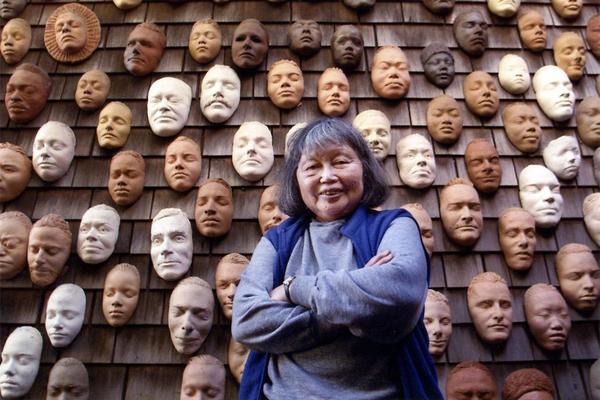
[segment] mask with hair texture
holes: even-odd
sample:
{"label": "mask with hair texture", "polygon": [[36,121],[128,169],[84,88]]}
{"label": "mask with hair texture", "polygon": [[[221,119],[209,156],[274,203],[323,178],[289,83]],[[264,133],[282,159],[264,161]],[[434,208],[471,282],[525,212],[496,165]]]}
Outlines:
{"label": "mask with hair texture", "polygon": [[452,54],[446,46],[436,43],[432,43],[422,50],[420,58],[426,78],[435,85],[440,88],[447,88],[452,82],[455,75],[455,62]]}
{"label": "mask with hair texture", "polygon": [[581,162],[581,154],[578,143],[576,138],[572,136],[561,136],[549,142],[543,152],[543,158],[546,165],[557,177],[563,180],[572,180],[577,176]]}
{"label": "mask with hair texture", "polygon": [[531,81],[527,64],[523,58],[513,54],[507,54],[500,59],[498,78],[501,86],[508,92],[516,95],[525,93],[530,88]]}
{"label": "mask with hair texture", "polygon": [[40,178],[47,182],[52,182],[56,181],[65,175],[69,169],[74,156],[76,142],[75,135],[69,126],[61,122],[53,121],[49,121],[42,126],[38,131],[34,139],[32,154],[32,162],[33,168]]}
{"label": "mask with hair texture", "polygon": [[488,369],[482,364],[468,361],[462,363],[469,364],[476,364],[471,366],[459,364],[451,370],[446,383],[446,400],[458,400],[471,399],[474,392],[479,399],[491,400],[496,398],[496,385],[492,375]]}
{"label": "mask with hair texture", "polygon": [[33,226],[29,234],[27,258],[28,262],[31,281],[36,285],[41,287],[45,287],[55,282],[62,273],[70,254],[71,242],[71,232],[64,232],[57,223],[66,224],[61,216],[53,215],[57,222],[54,226]]}
{"label": "mask with hair texture", "polygon": [[[19,65],[11,75],[6,86],[5,99],[5,105],[10,119],[17,124],[25,124],[35,119],[43,111],[50,93],[51,84],[48,75],[38,67],[27,63]],[[34,72],[28,69],[23,68],[23,65],[29,67],[39,72]]]}
{"label": "mask with hair texture", "polygon": [[26,20],[19,18],[13,18],[3,27],[1,36],[0,47],[0,51],[6,63],[10,65],[15,64],[22,60],[27,53],[31,45],[32,35],[30,24]]}
{"label": "mask with hair texture", "polygon": [[480,274],[473,279],[470,284],[467,293],[468,309],[476,331],[479,336],[484,342],[494,344],[501,343],[507,341],[512,329],[513,315],[512,301],[512,296],[506,283],[498,276],[492,272],[487,272],[483,274],[494,274],[498,280],[487,280],[479,279]]}

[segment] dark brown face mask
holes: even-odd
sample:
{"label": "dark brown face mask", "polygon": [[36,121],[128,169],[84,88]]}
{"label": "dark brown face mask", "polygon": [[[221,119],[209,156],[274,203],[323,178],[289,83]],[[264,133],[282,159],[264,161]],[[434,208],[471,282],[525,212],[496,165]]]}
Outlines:
{"label": "dark brown face mask", "polygon": [[333,60],[335,65],[345,70],[355,69],[360,63],[362,57],[364,42],[361,32],[355,26],[349,25],[343,25],[336,30],[331,40],[331,45]]}
{"label": "dark brown face mask", "polygon": [[321,49],[322,32],[318,23],[313,20],[298,20],[289,27],[288,34],[288,38],[290,49],[293,52],[304,57],[309,57],[317,53]]}
{"label": "dark brown face mask", "polygon": [[5,104],[10,119],[19,124],[24,124],[33,120],[41,113],[45,106],[50,92],[51,82],[47,74],[40,68],[34,65],[25,63],[18,66],[10,78],[6,86],[5,99]]}
{"label": "dark brown face mask", "polygon": [[426,47],[421,53],[421,62],[427,79],[437,87],[444,88],[448,87],[454,79],[455,73],[454,59],[449,49],[445,46],[433,43]]}
{"label": "dark brown face mask", "polygon": [[483,54],[488,45],[488,25],[482,14],[477,11],[463,12],[457,16],[453,25],[453,30],[456,41],[460,48],[471,56],[478,57]]}
{"label": "dark brown face mask", "polygon": [[263,63],[267,54],[269,45],[269,40],[267,32],[262,24],[258,20],[252,19],[246,19],[240,23],[234,31],[231,50],[233,63],[241,69],[254,69]]}

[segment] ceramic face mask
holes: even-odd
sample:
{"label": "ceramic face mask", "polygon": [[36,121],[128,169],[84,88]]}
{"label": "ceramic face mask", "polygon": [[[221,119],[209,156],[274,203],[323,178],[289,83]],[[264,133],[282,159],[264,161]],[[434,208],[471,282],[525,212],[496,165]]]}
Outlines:
{"label": "ceramic face mask", "polygon": [[475,139],[467,145],[465,153],[465,161],[469,178],[477,190],[484,193],[492,193],[499,189],[502,176],[502,171],[500,163],[500,159],[497,151],[493,144],[487,140],[483,139]]}
{"label": "ceramic face mask", "polygon": [[233,69],[228,66],[222,65],[215,65],[209,69],[202,81],[202,87],[200,101],[200,105],[202,113],[211,123],[222,123],[229,119],[238,107],[240,100],[240,79]]}
{"label": "ceramic face mask", "polygon": [[454,6],[455,2],[454,0],[423,0],[423,5],[430,11],[435,14],[446,14],[450,12]]}
{"label": "ceramic face mask", "polygon": [[596,57],[600,57],[600,14],[596,14],[596,15],[589,19],[587,23],[586,32],[586,38],[592,52]]}
{"label": "ceramic face mask", "polygon": [[[600,203],[597,201],[600,200],[600,194],[596,193],[592,193],[585,198],[583,202],[583,207],[584,221],[588,232],[590,236],[596,244],[600,243]],[[2,221],[0,218],[0,222]]]}
{"label": "ceramic face mask", "polygon": [[510,373],[505,379],[503,385],[503,400],[555,400],[555,395],[554,386],[551,379],[543,372],[534,368],[524,368]]}
{"label": "ceramic face mask", "polygon": [[218,264],[215,274],[216,295],[221,307],[223,314],[227,319],[231,320],[232,316],[232,310],[235,293],[240,281],[241,274],[249,263],[249,260],[244,256],[237,253],[232,253],[223,257]]}
{"label": "ceramic face mask", "polygon": [[228,351],[228,357],[227,361],[231,373],[237,382],[241,383],[242,378],[245,366],[249,353],[249,349],[245,347],[233,338],[231,338],[229,342]]}
{"label": "ceramic face mask", "polygon": [[270,229],[278,225],[289,217],[281,211],[279,207],[279,203],[278,186],[274,185],[264,190],[260,198],[258,213],[258,220],[262,233],[265,234]]}
{"label": "ceramic face mask", "polygon": [[8,202],[18,197],[25,189],[31,177],[31,162],[21,147],[8,142],[6,143],[0,143],[0,202]]}
{"label": "ceramic face mask", "polygon": [[358,11],[365,11],[369,9],[374,6],[375,2],[375,0],[343,0],[343,3],[347,6]]}
{"label": "ceramic face mask", "polygon": [[192,139],[184,136],[180,136],[173,141],[167,148],[165,156],[164,173],[165,178],[170,187],[176,191],[183,192],[188,190],[194,187],[200,175],[202,163],[201,152],[200,146]]}
{"label": "ceramic face mask", "polygon": [[62,358],[52,367],[48,381],[46,400],[87,400],[89,396],[89,377],[86,369],[83,363],[74,358]]}
{"label": "ceramic face mask", "polygon": [[190,86],[177,78],[167,77],[155,81],[150,88],[148,95],[147,110],[147,115],[152,132],[161,137],[166,137],[176,135],[183,128],[187,121],[190,109],[192,95],[192,91]]}
{"label": "ceramic face mask", "polygon": [[533,263],[536,241],[535,221],[531,215],[523,209],[519,208],[510,208],[505,210],[500,214],[498,222],[498,233],[500,245],[505,261],[509,268],[521,271],[529,269]]}
{"label": "ceramic face mask", "polygon": [[520,0],[487,0],[487,4],[488,8],[491,13],[500,17],[507,18],[514,16],[517,12],[521,2]]}
{"label": "ceramic face mask", "polygon": [[530,10],[521,15],[518,20],[518,28],[521,39],[524,45],[530,50],[536,52],[542,51],[546,48],[547,31],[543,16],[536,11]]}
{"label": "ceramic face mask", "polygon": [[497,111],[499,107],[499,97],[495,81],[488,73],[481,71],[474,71],[465,78],[463,85],[463,91],[466,105],[472,113],[478,116],[486,118],[492,117]]}
{"label": "ceramic face mask", "polygon": [[120,219],[118,212],[113,208],[103,204],[89,208],[82,217],[79,229],[77,245],[77,253],[84,262],[88,264],[98,264],[105,261],[110,257],[114,250],[119,233]]}
{"label": "ceramic face mask", "polygon": [[109,92],[111,85],[109,77],[101,70],[91,70],[82,75],[78,83],[75,94],[75,100],[80,109],[87,111],[92,111],[101,107],[105,102]]}
{"label": "ceramic face mask", "polygon": [[290,60],[280,60],[272,65],[268,73],[267,84],[267,92],[272,102],[278,107],[284,109],[292,109],[299,105],[304,92],[304,81],[302,72],[296,63]]}
{"label": "ceramic face mask", "polygon": [[335,65],[345,70],[350,70],[356,68],[360,63],[362,56],[364,43],[362,34],[357,27],[350,25],[341,25],[334,33],[331,39],[331,47],[333,60]]}
{"label": "ceramic face mask", "polygon": [[315,54],[320,50],[322,37],[322,32],[318,23],[313,20],[298,20],[289,27],[288,34],[288,38],[290,49],[293,52],[304,57],[309,57]]}
{"label": "ceramic face mask", "polygon": [[36,222],[31,229],[28,242],[28,252],[27,257],[30,275],[32,281],[35,285],[43,287],[50,285],[60,276],[70,253],[72,237],[68,224],[63,218],[56,214],[48,214]]}
{"label": "ceramic face mask", "polygon": [[55,121],[49,121],[42,126],[38,131],[35,137],[33,145],[32,160],[33,168],[41,179],[48,182],[53,182],[59,179],[66,174],[73,160],[76,142],[75,135],[69,126],[61,122]]}
{"label": "ceramic face mask", "polygon": [[558,67],[565,71],[571,81],[577,81],[583,76],[586,60],[585,52],[586,53],[585,45],[582,38],[576,32],[563,32],[555,39],[553,47],[554,58]]}
{"label": "ceramic face mask", "polygon": [[581,162],[581,156],[578,143],[576,138],[572,136],[562,136],[549,142],[543,152],[543,157],[545,165],[559,178],[565,180],[572,180],[577,176]]}
{"label": "ceramic face mask", "polygon": [[483,400],[491,400],[496,399],[496,384],[493,376],[486,366],[478,362],[466,361],[459,364],[450,371],[446,386],[446,400],[461,400],[475,398]]}
{"label": "ceramic face mask", "polygon": [[130,319],[134,313],[138,303],[140,288],[140,278],[139,273],[136,267],[130,264],[123,263],[117,265],[109,271],[105,279],[102,300],[102,312],[109,325],[116,327],[125,325]]}
{"label": "ceramic face mask", "polygon": [[26,265],[28,238],[32,223],[26,215],[18,211],[8,211],[0,214],[0,280],[5,280],[13,278],[21,272]]}
{"label": "ceramic face mask", "polygon": [[551,228],[557,225],[560,221],[562,214],[563,199],[560,193],[560,185],[555,175],[548,169],[539,165],[529,165],[523,169],[519,175],[519,195],[522,207],[532,215],[536,222],[536,227],[543,228]]}
{"label": "ceramic face mask", "polygon": [[445,88],[451,84],[454,78],[455,72],[455,63],[451,51],[445,46],[440,44],[434,43],[427,46],[421,53],[421,62],[427,79],[439,88]]}
{"label": "ceramic face mask", "polygon": [[141,23],[135,27],[133,31],[129,34],[127,41],[127,45],[124,52],[124,64],[126,69],[134,76],[144,76],[153,72],[157,67],[162,57],[166,43],[166,37],[160,28],[154,24],[146,23]]}
{"label": "ceramic face mask", "polygon": [[122,10],[127,10],[132,9],[136,7],[142,3],[142,0],[113,0],[113,2],[116,6],[118,8]]}
{"label": "ceramic face mask", "polygon": [[32,35],[30,25],[26,20],[19,18],[13,18],[7,23],[2,30],[0,45],[0,52],[8,65],[15,64],[22,60],[30,48]]}
{"label": "ceramic face mask", "polygon": [[580,14],[583,7],[583,0],[552,0],[551,3],[554,10],[559,15],[566,20],[572,20],[577,18]]}
{"label": "ceramic face mask", "polygon": [[142,194],[144,186],[145,174],[145,164],[142,156],[135,152],[131,151],[122,151],[113,156],[110,165],[110,171],[108,187],[110,195],[114,202],[121,206],[126,206],[135,203]]}
{"label": "ceramic face mask", "polygon": [[580,102],[576,109],[576,122],[577,128],[581,141],[590,147],[594,148],[594,149],[600,146],[600,98],[591,96],[586,98]]}
{"label": "ceramic face mask", "polygon": [[274,158],[272,143],[272,136],[267,126],[257,121],[243,123],[236,132],[233,139],[232,160],[234,168],[241,177],[251,182],[255,182],[263,178],[271,169],[273,164]]}
{"label": "ceramic face mask", "polygon": [[231,189],[227,183],[220,178],[215,180],[208,180],[199,187],[195,211],[195,221],[197,228],[201,235],[208,237],[217,237],[225,235],[231,228],[233,213],[233,202]]}
{"label": "ceramic face mask", "polygon": [[467,294],[468,308],[476,330],[481,339],[488,343],[500,343],[506,341],[509,337],[512,326],[512,296],[505,281],[500,276],[493,272],[484,272],[474,277],[469,285]]}
{"label": "ceramic face mask", "polygon": [[462,179],[458,178],[455,184],[452,180],[447,186],[445,186],[440,194],[440,208],[442,223],[445,231],[449,238],[458,245],[464,247],[473,246],[478,240],[481,234],[483,223],[483,219],[480,200],[476,190],[470,185],[463,183]]}
{"label": "ceramic face mask", "polygon": [[85,294],[82,288],[73,284],[67,283],[59,286],[53,291],[48,300],[46,310],[45,327],[51,343],[53,347],[65,347],[71,344],[80,331],[85,317],[86,303],[86,299]]}
{"label": "ceramic face mask", "polygon": [[488,25],[482,14],[477,11],[472,11],[468,12],[463,12],[456,17],[453,24],[453,32],[457,43],[461,49],[471,56],[478,57],[483,54],[488,45]]}
{"label": "ceramic face mask", "polygon": [[231,49],[233,63],[238,67],[242,69],[252,69],[256,68],[263,63],[267,54],[269,45],[269,39],[268,34],[261,22],[255,19],[245,19],[236,28],[233,34]]}
{"label": "ceramic face mask", "polygon": [[565,301],[556,288],[550,285],[538,283],[530,287],[524,294],[524,308],[527,321],[530,330],[537,344],[544,349],[551,351],[561,350],[564,346],[571,328],[571,321]]}
{"label": "ceramic face mask", "polygon": [[172,208],[168,208],[160,211],[153,219],[151,229],[151,257],[154,269],[159,276],[164,279],[170,281],[177,280],[187,273],[192,263],[193,248],[191,224],[185,214],[180,209]]}
{"label": "ceramic face mask", "polygon": [[574,308],[584,313],[591,313],[596,307],[600,293],[600,269],[592,252],[587,246],[575,243],[570,243],[562,247],[557,254],[555,264],[561,292],[568,303]]}
{"label": "ceramic face mask", "polygon": [[114,149],[123,147],[127,141],[130,133],[132,117],[132,113],[128,106],[120,102],[111,102],[103,108],[100,114],[96,131],[99,145],[104,148]]}
{"label": "ceramic face mask", "polygon": [[18,16],[26,6],[26,0],[5,0],[0,3],[0,17],[6,20],[9,20]]}
{"label": "ceramic face mask", "polygon": [[54,27],[56,42],[60,50],[66,53],[74,53],[82,49],[87,40],[87,32],[84,17],[74,12],[65,12],[57,16]]}
{"label": "ceramic face mask", "polygon": [[385,114],[378,110],[365,110],[357,115],[354,119],[352,124],[362,135],[366,141],[371,151],[377,160],[382,161],[388,156],[391,144],[391,125],[389,120]]}
{"label": "ceramic face mask", "polygon": [[519,102],[508,104],[504,110],[502,115],[503,123],[509,141],[519,150],[524,153],[532,153],[537,151],[539,147],[542,132],[539,124],[539,120],[535,110],[525,103]]}
{"label": "ceramic face mask", "polygon": [[513,54],[506,54],[500,61],[498,78],[501,86],[508,92],[516,95],[524,93],[527,91],[530,85],[531,81],[527,64],[523,58]]}
{"label": "ceramic face mask", "polygon": [[43,342],[42,336],[38,330],[29,326],[23,326],[15,329],[8,337],[2,350],[2,361],[0,365],[0,394],[6,399],[18,398],[24,396],[29,391],[35,380],[39,367]]}
{"label": "ceramic face mask", "polygon": [[214,357],[203,353],[203,355],[192,357],[188,363],[183,373],[180,400],[194,400],[199,399],[224,400],[226,375],[223,363]]}
{"label": "ceramic face mask", "polygon": [[190,33],[188,49],[191,55],[198,63],[203,64],[207,63],[215,59],[221,50],[222,40],[222,34],[219,26],[214,20],[202,20],[195,23]]}
{"label": "ceramic face mask", "polygon": [[454,143],[459,139],[463,126],[463,119],[461,111],[457,101],[448,95],[441,95],[434,98],[428,103],[427,110],[427,128],[430,135],[436,142],[449,145]]}
{"label": "ceramic face mask", "polygon": [[409,92],[411,82],[409,72],[409,65],[406,57],[404,53],[400,48],[393,46],[385,46],[377,50],[374,57],[371,72],[371,81],[374,91],[380,96],[387,99],[399,99],[405,96]]}
{"label": "ceramic face mask", "polygon": [[178,352],[184,354],[191,354],[197,351],[204,342],[212,326],[214,306],[214,300],[211,288],[209,284],[203,280],[197,277],[188,277],[178,283],[172,293],[169,301],[168,320],[168,324],[173,345]]}
{"label": "ceramic face mask", "polygon": [[446,350],[452,331],[452,323],[451,312],[447,298],[441,293],[429,288],[425,304],[424,321],[425,327],[428,333],[429,341],[429,352],[432,356],[437,357],[441,356]]}
{"label": "ceramic face mask", "polygon": [[600,400],[600,358],[594,362],[590,368],[589,380],[590,384],[590,392],[593,400]]}
{"label": "ceramic face mask", "polygon": [[396,146],[396,155],[399,172],[400,177],[403,183],[413,188],[420,189],[431,186],[436,176],[436,167],[432,145],[423,136],[416,134],[411,134],[399,141]]}
{"label": "ceramic face mask", "polygon": [[556,66],[548,65],[542,67],[536,71],[533,80],[533,85],[536,95],[536,99],[540,108],[551,119],[558,122],[568,120],[573,114],[575,102],[575,96],[573,91],[573,87],[566,73],[560,68]]}
{"label": "ceramic face mask", "polygon": [[331,117],[337,117],[346,113],[350,105],[350,88],[348,80],[346,76],[342,70],[337,68],[327,68],[321,75],[318,82],[317,94],[318,106],[322,113]]}
{"label": "ceramic face mask", "polygon": [[434,249],[435,242],[433,233],[432,220],[427,211],[423,207],[420,203],[411,203],[401,206],[405,209],[410,212],[413,217],[417,222],[419,226],[420,230],[421,239],[426,250],[430,258],[431,257]]}
{"label": "ceramic face mask", "polygon": [[10,119],[16,123],[20,124],[24,124],[33,120],[40,114],[46,104],[50,91],[51,85],[51,81],[47,73],[36,65],[25,63],[18,66],[11,76],[6,86],[5,99],[5,104]]}

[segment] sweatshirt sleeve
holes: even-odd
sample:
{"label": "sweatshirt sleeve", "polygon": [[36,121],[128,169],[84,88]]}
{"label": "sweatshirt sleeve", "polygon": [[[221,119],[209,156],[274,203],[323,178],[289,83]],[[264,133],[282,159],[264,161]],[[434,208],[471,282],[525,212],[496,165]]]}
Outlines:
{"label": "sweatshirt sleeve", "polygon": [[338,326],[334,326],[305,307],[280,301],[270,300],[270,293],[272,289],[273,267],[277,260],[277,253],[270,241],[263,237],[255,249],[250,263],[243,273],[234,298],[232,325],[232,334],[238,342],[252,349],[276,354],[306,350],[331,340],[345,328]]}
{"label": "sweatshirt sleeve", "polygon": [[385,264],[352,270],[331,271],[327,270],[319,272],[314,276],[297,276],[290,287],[290,296],[293,302],[303,306],[330,323],[345,326],[356,336],[384,343],[396,342],[413,330],[421,316],[427,292],[427,263],[418,228],[415,222],[410,218],[400,217],[394,220],[383,236],[378,251],[390,250],[393,254],[393,259]]}

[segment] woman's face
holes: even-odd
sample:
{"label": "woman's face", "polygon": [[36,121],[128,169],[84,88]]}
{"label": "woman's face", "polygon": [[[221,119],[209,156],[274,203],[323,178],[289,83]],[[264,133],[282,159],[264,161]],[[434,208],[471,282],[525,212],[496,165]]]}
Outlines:
{"label": "woman's face", "polygon": [[315,214],[317,220],[325,222],[343,218],[353,212],[358,205],[363,195],[363,168],[362,163],[354,150],[347,145],[328,145],[325,147],[317,150],[310,154],[303,154],[300,159],[296,174],[302,199],[309,210]]}

